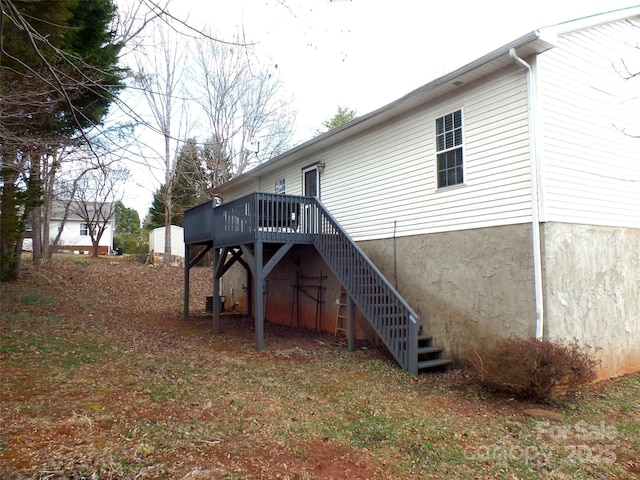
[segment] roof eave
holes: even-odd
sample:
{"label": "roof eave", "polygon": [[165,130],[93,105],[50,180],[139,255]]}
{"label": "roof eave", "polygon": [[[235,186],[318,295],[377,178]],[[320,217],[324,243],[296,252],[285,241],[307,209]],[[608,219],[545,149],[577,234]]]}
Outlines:
{"label": "roof eave", "polygon": [[281,154],[214,189],[214,194],[221,194],[252,179],[304,157],[308,157],[345,139],[377,125],[442,96],[500,69],[513,62],[509,56],[509,52],[513,47],[522,58],[541,53],[554,47],[553,38],[542,38],[540,30],[536,30],[525,35],[450,73],[436,79],[410,92],[404,96],[386,105],[309,140]]}

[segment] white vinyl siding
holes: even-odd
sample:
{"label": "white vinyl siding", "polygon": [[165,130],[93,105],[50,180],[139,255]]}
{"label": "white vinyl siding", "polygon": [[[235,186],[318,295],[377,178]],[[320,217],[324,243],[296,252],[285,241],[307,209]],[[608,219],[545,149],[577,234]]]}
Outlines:
{"label": "white vinyl siding", "polygon": [[[323,201],[338,220],[356,240],[409,235],[528,222],[531,218],[527,118],[527,106],[525,74],[515,67],[464,90],[459,96],[404,117],[341,145],[340,149],[323,152],[322,157],[326,164],[322,179]],[[465,184],[449,189],[437,190],[436,174],[435,118],[459,109],[464,111],[465,158]]]}
{"label": "white vinyl siding", "polygon": [[[261,191],[272,192],[274,187],[275,177],[271,185],[271,189],[267,188],[263,190],[260,189],[260,179],[249,177],[248,179],[240,184],[236,184],[230,192],[223,192],[221,198],[222,205],[238,198],[248,195],[257,191]],[[276,177],[282,178],[281,174]]]}
{"label": "white vinyl siding", "polygon": [[541,154],[545,182],[543,191],[544,199],[543,220],[550,221],[640,228],[640,140],[623,133],[623,129],[636,136],[640,134],[640,104],[637,99],[640,88],[640,79],[624,80],[614,68],[622,59],[630,65],[640,66],[640,50],[632,47],[640,37],[640,30],[626,22],[616,22],[572,33],[559,38],[560,46],[542,55],[538,63],[540,117],[542,121],[541,140]]}
{"label": "white vinyl siding", "polygon": [[[531,222],[527,97],[526,78],[523,70],[515,65],[460,89],[459,94],[424,107],[346,140],[337,145],[256,178],[248,179],[233,188],[233,197],[223,194],[225,202],[256,191],[274,192],[276,180],[286,179],[287,194],[302,195],[302,169],[316,162],[322,162],[326,165],[320,175],[322,202],[355,240],[362,240],[429,233]],[[463,184],[444,189],[437,189],[436,144],[435,119],[458,110],[463,110],[465,179]]]}
{"label": "white vinyl siding", "polygon": [[290,165],[285,168],[279,169],[259,177],[248,177],[242,184],[234,186],[232,190],[222,193],[223,203],[227,203],[235,199],[257,192],[276,193],[275,184],[279,181],[284,180],[286,187],[285,193],[292,195],[302,195],[301,178],[301,164],[308,165],[310,162],[306,160],[300,164],[296,164]]}
{"label": "white vinyl siding", "polygon": [[[64,226],[59,243],[60,246],[73,246],[84,247],[83,250],[88,249],[92,245],[90,237],[86,228],[86,223],[75,220],[67,220]],[[107,246],[111,248],[113,241],[113,224],[111,221],[107,226],[99,242],[99,246]],[[52,240],[59,234],[60,222],[56,221],[52,221],[49,225],[49,235]],[[82,234],[83,226],[86,234]]]}

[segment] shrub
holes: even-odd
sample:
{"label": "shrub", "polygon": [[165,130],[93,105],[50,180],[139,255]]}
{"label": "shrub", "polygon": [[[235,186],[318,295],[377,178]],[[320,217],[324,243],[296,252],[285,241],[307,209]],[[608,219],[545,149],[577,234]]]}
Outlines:
{"label": "shrub", "polygon": [[510,337],[497,339],[481,346],[468,355],[466,359],[472,367],[477,381],[485,388],[513,395],[521,399],[532,399],[538,402],[552,397],[555,392],[569,392],[596,379],[597,362],[594,358],[592,348],[587,345],[580,345],[577,340],[567,342]]}
{"label": "shrub", "polygon": [[118,247],[122,248],[125,254],[139,255],[148,252],[148,241],[140,235],[124,233],[114,235],[114,247]]}

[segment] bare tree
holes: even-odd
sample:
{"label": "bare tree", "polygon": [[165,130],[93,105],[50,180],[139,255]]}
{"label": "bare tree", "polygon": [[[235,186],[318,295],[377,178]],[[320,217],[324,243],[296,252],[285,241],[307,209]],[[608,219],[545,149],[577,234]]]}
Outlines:
{"label": "bare tree", "polygon": [[[139,73],[137,77],[137,83],[146,99],[150,109],[154,130],[162,136],[164,149],[162,153],[164,177],[164,191],[162,197],[162,201],[165,211],[165,247],[163,264],[171,265],[171,220],[173,208],[172,196],[174,183],[175,153],[177,149],[177,139],[181,137],[179,131],[175,138],[173,128],[176,122],[176,110],[182,111],[183,99],[181,95],[183,76],[183,60],[180,54],[180,48],[178,40],[167,25],[163,25],[157,30],[158,42],[154,49],[146,56],[144,50],[140,50],[137,60]],[[184,127],[183,122],[178,121],[179,128]],[[149,71],[156,72],[150,75]]]}
{"label": "bare tree", "polygon": [[94,169],[88,169],[80,178],[77,186],[76,199],[68,203],[68,212],[73,214],[82,219],[86,226],[93,246],[92,255],[97,258],[99,251],[99,245],[102,237],[115,215],[117,203],[121,199],[122,193],[118,187],[126,182],[129,172],[125,169],[113,166]]}
{"label": "bare tree", "polygon": [[[123,129],[119,124],[110,128],[96,128],[86,131],[83,139],[73,139],[60,143],[56,148],[52,147],[31,161],[36,162],[37,177],[41,183],[41,203],[33,209],[30,217],[32,226],[33,263],[49,262],[59,242],[68,216],[70,205],[84,192],[79,192],[85,185],[87,175],[98,170],[111,177],[119,175],[121,157],[114,154],[121,145],[114,145],[114,138],[126,136],[127,128],[123,134]],[[57,233],[53,234],[50,228],[54,206],[60,223]],[[115,186],[118,182],[110,182]]]}
{"label": "bare tree", "polygon": [[216,165],[229,163],[232,177],[238,175],[254,164],[258,164],[286,150],[292,138],[294,115],[288,111],[288,103],[282,95],[282,85],[276,74],[277,65],[270,70],[259,63],[253,52],[253,48],[238,39],[235,45],[213,42],[207,39],[196,41],[195,54],[195,64],[192,74],[198,89],[194,97],[204,111],[211,136],[209,140],[210,150],[218,156]]}
{"label": "bare tree", "polygon": [[[43,261],[50,261],[55,245],[51,245],[50,232],[49,228],[56,189],[56,185],[59,171],[64,168],[64,164],[69,154],[73,149],[62,146],[62,147],[46,154],[40,156],[40,177],[43,183],[42,188],[43,200],[42,204],[36,207],[31,214],[33,251],[33,262],[37,264]],[[61,232],[61,228],[56,240],[56,244],[59,239]]]}
{"label": "bare tree", "polygon": [[[640,78],[640,41],[636,40],[634,43],[625,43],[621,51],[624,55],[616,62],[612,62],[612,67],[625,83],[629,83],[633,82],[637,83]],[[625,134],[634,138],[640,138],[640,131],[635,128],[630,128],[624,124],[618,128]],[[640,34],[640,25],[637,21],[627,20],[625,23],[638,30],[638,34]],[[632,102],[637,105],[638,100],[638,96],[633,94],[633,97],[627,99],[627,102]],[[632,117],[637,119],[637,112],[634,112]],[[637,84],[635,90],[637,93]]]}

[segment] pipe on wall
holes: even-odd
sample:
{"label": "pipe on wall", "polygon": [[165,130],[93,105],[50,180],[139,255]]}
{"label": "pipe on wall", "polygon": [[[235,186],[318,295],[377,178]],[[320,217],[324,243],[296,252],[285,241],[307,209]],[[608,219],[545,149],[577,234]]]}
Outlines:
{"label": "pipe on wall", "polygon": [[540,340],[544,339],[544,306],[542,280],[542,255],[539,208],[538,169],[538,159],[536,131],[536,102],[533,79],[533,69],[531,65],[518,56],[515,48],[509,49],[509,55],[515,62],[526,70],[528,111],[530,163],[532,215],[532,237],[534,272],[534,281],[536,316],[536,338]]}

